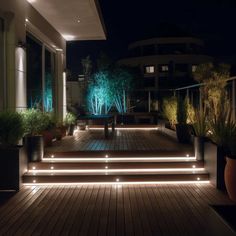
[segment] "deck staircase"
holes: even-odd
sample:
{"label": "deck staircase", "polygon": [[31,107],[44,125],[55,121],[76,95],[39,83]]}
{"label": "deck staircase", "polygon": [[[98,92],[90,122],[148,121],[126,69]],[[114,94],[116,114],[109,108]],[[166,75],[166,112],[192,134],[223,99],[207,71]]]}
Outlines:
{"label": "deck staircase", "polygon": [[94,184],[149,184],[154,183],[158,184],[165,183],[204,183],[209,181],[209,176],[204,167],[204,163],[201,161],[197,161],[193,155],[185,153],[158,152],[152,151],[102,151],[94,152],[83,151],[79,152],[55,153],[46,155],[42,162],[33,162],[29,163],[29,168],[23,177],[23,183],[26,185],[60,185],[89,183]]}

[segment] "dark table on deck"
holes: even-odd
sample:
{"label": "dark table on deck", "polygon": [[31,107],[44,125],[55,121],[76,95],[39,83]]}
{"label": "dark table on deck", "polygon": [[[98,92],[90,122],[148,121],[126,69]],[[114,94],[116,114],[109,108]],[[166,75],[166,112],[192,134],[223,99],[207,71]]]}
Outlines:
{"label": "dark table on deck", "polygon": [[105,138],[108,138],[108,133],[109,135],[108,128],[110,124],[112,127],[112,131],[116,130],[115,129],[115,119],[113,115],[85,115],[83,116],[79,116],[77,119],[77,121],[86,121],[86,122],[90,120],[92,121],[96,120],[97,121],[102,121],[104,125],[104,132]]}

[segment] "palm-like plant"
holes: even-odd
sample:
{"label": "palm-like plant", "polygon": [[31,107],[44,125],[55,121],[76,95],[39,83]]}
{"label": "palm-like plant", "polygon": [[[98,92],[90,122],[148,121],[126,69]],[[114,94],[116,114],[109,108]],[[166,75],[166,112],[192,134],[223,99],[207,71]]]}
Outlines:
{"label": "palm-like plant", "polygon": [[229,103],[227,99],[221,98],[221,111],[217,116],[215,115],[212,120],[211,119],[209,123],[210,127],[210,137],[212,140],[214,142],[219,146],[223,147],[226,153],[229,153],[232,148],[235,144],[231,145],[230,145],[236,136],[236,124],[232,119],[231,111],[229,105]]}
{"label": "palm-like plant", "polygon": [[194,119],[192,123],[195,135],[198,137],[205,137],[207,133],[208,129],[208,124],[206,118],[205,112],[202,110],[199,111],[195,110],[194,115]]}

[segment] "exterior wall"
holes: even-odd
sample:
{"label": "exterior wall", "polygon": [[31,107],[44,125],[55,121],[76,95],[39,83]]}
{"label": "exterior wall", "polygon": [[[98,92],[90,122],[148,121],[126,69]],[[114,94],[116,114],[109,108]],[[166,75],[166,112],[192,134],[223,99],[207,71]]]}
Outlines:
{"label": "exterior wall", "polygon": [[[27,95],[26,86],[27,75],[26,74],[26,48],[19,46],[20,41],[24,45],[26,38],[26,32],[28,31],[49,47],[54,46],[63,50],[57,53],[56,80],[57,81],[56,88],[56,111],[61,118],[64,116],[62,109],[65,104],[63,104],[64,91],[63,86],[63,72],[65,67],[66,43],[62,37],[39,13],[25,0],[0,0],[0,17],[4,19],[5,25],[5,57],[6,61],[5,70],[5,83],[6,91],[5,104],[5,109],[15,110],[19,110],[27,108],[26,95]],[[24,21],[28,18],[29,22]]]}
{"label": "exterior wall", "polygon": [[[192,77],[192,65],[196,65],[207,62],[212,61],[212,58],[201,53],[196,53],[188,51],[191,44],[198,45],[201,47],[205,44],[201,40],[193,38],[156,38],[152,39],[144,40],[133,43],[129,46],[129,50],[136,49],[140,49],[138,51],[140,55],[130,57],[122,59],[117,63],[133,67],[139,67],[142,73],[143,73],[143,77],[147,79],[153,77],[155,78],[155,86],[145,87],[146,90],[152,89],[156,90],[162,88],[160,84],[161,82],[160,78],[165,77],[171,78],[172,82],[177,82],[175,79],[183,77]],[[175,45],[177,44],[181,44],[185,46],[186,52],[183,53],[181,52],[174,54],[168,54],[166,53],[162,54],[158,54],[158,47],[161,45]],[[143,53],[142,47],[152,45],[153,50],[152,55],[142,55]],[[169,70],[168,72],[162,72],[157,68],[161,65],[171,65],[173,71]],[[183,72],[179,71],[175,69],[176,64],[184,64],[187,66],[187,70]],[[155,67],[155,73],[145,73],[144,67],[149,65]]]}

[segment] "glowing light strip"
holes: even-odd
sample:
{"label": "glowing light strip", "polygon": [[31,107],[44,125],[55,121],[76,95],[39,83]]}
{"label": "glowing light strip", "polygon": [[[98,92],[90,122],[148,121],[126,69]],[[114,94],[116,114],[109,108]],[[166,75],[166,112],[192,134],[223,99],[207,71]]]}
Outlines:
{"label": "glowing light strip", "polygon": [[57,158],[53,157],[55,158],[43,158],[43,161],[46,162],[50,162],[54,161],[59,162],[74,161],[78,162],[83,161],[105,161],[103,162],[110,161],[174,161],[172,160],[179,161],[195,161],[196,159],[196,157],[120,157],[98,158],[89,158],[91,157],[85,158]]}
{"label": "glowing light strip", "polygon": [[125,172],[194,172],[203,171],[206,169],[202,168],[161,168],[163,169],[158,168],[155,168],[151,169],[82,169],[73,169],[75,170],[68,169],[54,170],[56,169],[44,170],[41,169],[37,170],[29,170],[28,173],[62,173],[60,174],[67,173],[106,173]]}
{"label": "glowing light strip", "polygon": [[[115,127],[116,130],[142,130],[146,131],[144,130],[148,131],[153,130],[157,130],[160,128],[158,127]],[[92,130],[104,130],[104,128],[100,127],[102,128],[98,127],[90,127],[87,129]]]}
{"label": "glowing light strip", "polygon": [[146,181],[132,182],[92,182],[87,182],[89,183],[84,182],[60,183],[25,183],[22,185],[27,186],[61,186],[84,185],[149,185],[156,184],[163,185],[168,184],[172,185],[181,184],[208,184],[211,182],[208,180],[204,181],[198,180],[200,181],[150,181],[144,182]]}

